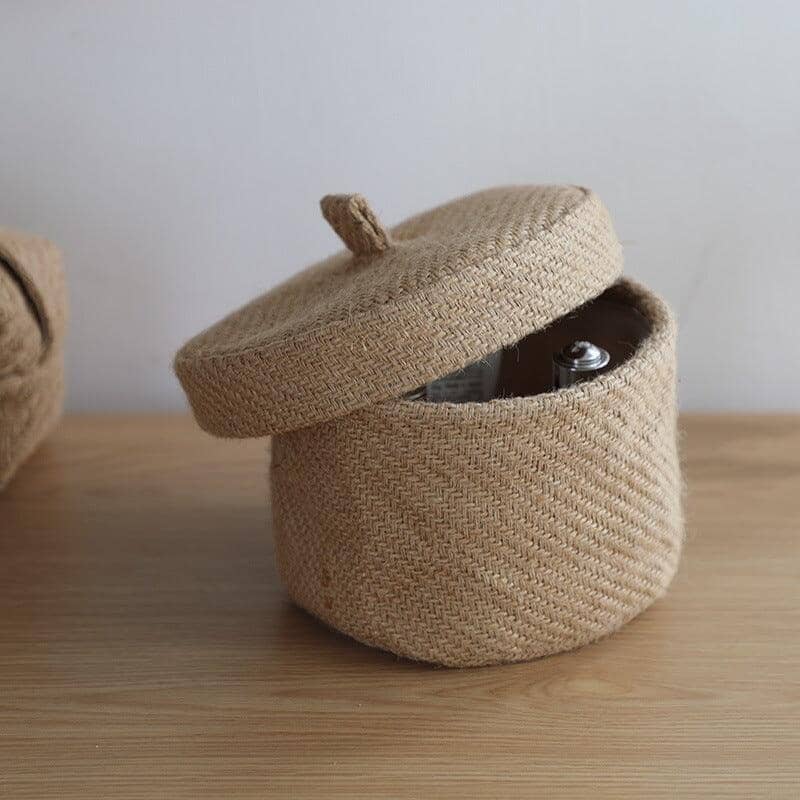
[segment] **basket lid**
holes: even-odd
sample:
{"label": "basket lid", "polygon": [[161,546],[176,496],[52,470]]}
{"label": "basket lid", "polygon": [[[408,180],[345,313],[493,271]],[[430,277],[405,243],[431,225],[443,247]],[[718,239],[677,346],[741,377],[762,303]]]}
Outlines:
{"label": "basket lid", "polygon": [[216,436],[251,437],[279,433],[327,420],[403,393],[460,368],[543,327],[601,292],[616,280],[622,269],[621,249],[604,206],[590,190],[571,186],[522,186],[489,189],[442,205],[386,230],[361,195],[329,195],[321,201],[322,213],[348,249],[307,269],[264,294],[187,342],[175,358],[175,369],[201,427]]}

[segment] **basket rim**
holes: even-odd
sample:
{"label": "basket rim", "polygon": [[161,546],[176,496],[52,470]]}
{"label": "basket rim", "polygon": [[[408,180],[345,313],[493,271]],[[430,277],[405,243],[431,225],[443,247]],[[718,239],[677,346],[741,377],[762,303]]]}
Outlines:
{"label": "basket rim", "polygon": [[561,407],[566,399],[578,396],[589,399],[616,389],[623,388],[651,357],[661,356],[672,341],[677,327],[674,316],[666,301],[643,284],[627,277],[623,277],[609,286],[609,290],[620,289],[625,293],[624,300],[645,316],[651,326],[650,331],[638,345],[631,356],[622,363],[591,380],[574,384],[568,387],[532,395],[461,403],[439,402],[421,402],[400,397],[387,400],[353,413],[368,413],[377,409],[391,410],[420,418],[461,417],[485,413],[524,411],[546,412]]}

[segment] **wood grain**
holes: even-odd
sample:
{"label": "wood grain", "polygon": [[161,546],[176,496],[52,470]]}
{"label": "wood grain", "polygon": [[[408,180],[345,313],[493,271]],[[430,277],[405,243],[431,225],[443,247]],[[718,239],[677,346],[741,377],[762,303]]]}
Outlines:
{"label": "wood grain", "polygon": [[613,637],[581,650],[527,664],[462,671],[429,668],[369,649],[331,631],[288,604],[274,573],[266,504],[264,442],[217,442],[199,432],[186,417],[71,417],[0,497],[0,795],[7,798],[360,797],[798,797],[800,789],[800,417],[691,417],[683,419],[689,533],[683,565],[668,597]]}

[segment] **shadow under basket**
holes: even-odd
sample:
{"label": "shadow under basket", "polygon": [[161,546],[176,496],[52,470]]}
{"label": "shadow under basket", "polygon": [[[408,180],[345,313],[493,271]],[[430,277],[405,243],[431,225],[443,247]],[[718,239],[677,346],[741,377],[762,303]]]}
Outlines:
{"label": "shadow under basket", "polygon": [[598,343],[616,353],[617,366],[590,381],[561,390],[464,404],[389,400],[327,422],[274,436],[271,472],[275,544],[280,573],[294,602],[330,625],[367,644],[413,659],[460,667],[526,660],[578,647],[613,632],[664,594],[677,568],[682,543],[681,484],[676,445],[675,326],[667,306],[641,286],[623,279],[594,302],[519,342],[516,369],[506,382],[535,392],[542,387],[556,343],[569,339],[587,319]]}

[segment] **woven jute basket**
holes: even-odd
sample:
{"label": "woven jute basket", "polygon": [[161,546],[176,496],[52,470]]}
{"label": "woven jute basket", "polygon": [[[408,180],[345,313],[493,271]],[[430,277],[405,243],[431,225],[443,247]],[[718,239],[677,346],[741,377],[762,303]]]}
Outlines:
{"label": "woven jute basket", "polygon": [[60,253],[49,241],[0,228],[0,489],[8,482],[17,469],[55,425],[61,414],[64,390],[63,371],[63,343],[66,314],[66,295]]}
{"label": "woven jute basket", "polygon": [[[291,599],[321,620],[363,642],[406,657],[451,666],[473,666],[525,660],[573,648],[613,632],[664,594],[677,567],[682,543],[681,484],[676,448],[675,323],[666,305],[641,286],[621,277],[621,250],[605,209],[592,192],[574,187],[529,186],[492,189],[443,205],[386,231],[360,195],[324,197],[322,212],[349,248],[279,286],[188,342],[177,355],[175,367],[200,425],[217,436],[272,436],[271,492],[277,561]],[[568,388],[465,403],[412,401],[404,393],[504,347],[517,354],[514,370],[523,379],[558,337],[597,320],[635,316],[638,334],[612,324],[606,340],[623,354],[606,374]]]}

